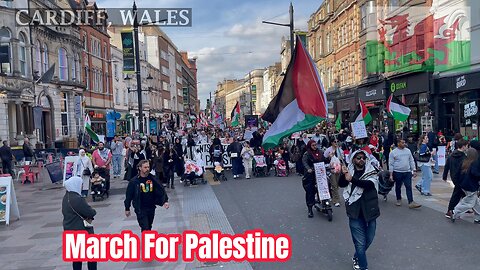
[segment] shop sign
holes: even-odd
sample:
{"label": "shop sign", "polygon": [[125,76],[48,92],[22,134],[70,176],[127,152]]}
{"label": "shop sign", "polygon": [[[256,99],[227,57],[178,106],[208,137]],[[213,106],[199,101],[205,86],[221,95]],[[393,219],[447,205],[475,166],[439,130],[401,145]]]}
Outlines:
{"label": "shop sign", "polygon": [[88,113],[90,117],[93,120],[105,120],[105,114],[101,112],[97,112],[92,110]]}
{"label": "shop sign", "polygon": [[397,82],[399,83],[392,82],[390,85],[390,89],[391,93],[393,93],[399,90],[406,89],[407,87],[407,82]]}
{"label": "shop sign", "polygon": [[477,106],[475,101],[472,102],[467,104],[466,104],[464,108],[464,117],[466,118],[477,115],[478,111],[478,106]]}
{"label": "shop sign", "polygon": [[377,95],[377,91],[376,89],[372,89],[374,90],[366,91],[366,97],[370,97],[375,96]]}
{"label": "shop sign", "polygon": [[456,80],[456,89],[458,89],[462,87],[466,86],[467,82],[467,81],[464,75],[459,77]]}

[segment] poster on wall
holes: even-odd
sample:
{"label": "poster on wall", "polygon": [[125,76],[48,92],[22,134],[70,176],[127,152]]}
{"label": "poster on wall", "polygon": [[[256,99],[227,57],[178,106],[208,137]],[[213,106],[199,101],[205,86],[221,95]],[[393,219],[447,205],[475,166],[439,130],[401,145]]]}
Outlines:
{"label": "poster on wall", "polygon": [[65,181],[72,177],[74,172],[73,171],[73,167],[74,163],[78,160],[78,156],[66,156],[64,162],[63,181],[64,184],[65,182]]}
{"label": "poster on wall", "polygon": [[18,220],[20,216],[19,210],[12,178],[10,175],[6,177],[0,177],[0,222],[5,222],[8,226],[11,219],[14,218]]}

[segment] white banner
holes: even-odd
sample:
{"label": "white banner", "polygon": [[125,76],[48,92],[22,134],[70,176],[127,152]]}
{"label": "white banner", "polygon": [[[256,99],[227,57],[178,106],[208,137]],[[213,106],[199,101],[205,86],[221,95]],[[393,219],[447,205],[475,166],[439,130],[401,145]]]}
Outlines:
{"label": "white banner", "polygon": [[328,181],[326,173],[325,164],[322,162],[318,163],[314,163],[315,176],[316,178],[318,191],[320,200],[327,200],[331,199],[331,198],[328,185]]}
{"label": "white banner", "polygon": [[[211,144],[202,144],[192,147],[187,147],[187,156],[189,159],[193,159],[191,156],[191,150],[193,155],[193,157],[198,149],[199,149],[202,156],[202,159],[205,165],[205,168],[214,168],[213,162],[211,157],[209,151]],[[223,167],[232,167],[232,163],[230,158],[226,150],[228,146],[228,144],[222,144],[223,152]]]}
{"label": "white banner", "polygon": [[438,165],[441,166],[445,166],[446,162],[446,146],[438,146],[438,154],[437,152],[438,158]]}

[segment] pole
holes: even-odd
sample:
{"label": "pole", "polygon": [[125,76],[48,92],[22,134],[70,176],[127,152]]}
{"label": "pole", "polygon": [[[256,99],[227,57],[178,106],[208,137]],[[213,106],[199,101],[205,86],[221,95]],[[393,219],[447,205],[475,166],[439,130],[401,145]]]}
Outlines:
{"label": "pole", "polygon": [[135,0],[133,4],[134,22],[134,31],[135,53],[136,70],[137,90],[138,101],[139,117],[139,130],[140,136],[143,136],[143,103],[142,99],[141,80],[141,72],[139,42],[139,36],[138,29],[139,27],[137,13],[137,7],[135,2]]}
{"label": "pole", "polygon": [[249,73],[249,82],[250,98],[250,115],[253,115],[253,101],[252,90],[251,75],[251,70]]}
{"label": "pole", "polygon": [[289,10],[290,18],[290,44],[291,54],[291,58],[293,58],[294,46],[294,11],[292,2],[291,1]]}

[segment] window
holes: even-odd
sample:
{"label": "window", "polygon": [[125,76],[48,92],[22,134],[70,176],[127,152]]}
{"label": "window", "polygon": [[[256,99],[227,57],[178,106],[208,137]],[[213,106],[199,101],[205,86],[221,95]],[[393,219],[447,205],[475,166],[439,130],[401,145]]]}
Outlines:
{"label": "window", "polygon": [[118,76],[118,64],[114,64],[114,76],[117,80]]}
{"label": "window", "polygon": [[367,3],[365,3],[365,4],[361,6],[361,30],[365,30],[367,26]]}
{"label": "window", "polygon": [[116,87],[115,92],[115,103],[118,105],[120,105],[120,94],[118,89]]}
{"label": "window", "polygon": [[168,86],[167,82],[162,82],[162,89],[164,90],[168,90]]}
{"label": "window", "polygon": [[45,43],[43,47],[43,73],[47,71],[49,67],[49,56],[47,44]]}
{"label": "window", "polygon": [[76,73],[77,75],[77,64],[78,58],[77,60],[77,55],[74,54],[74,57],[73,62],[71,66],[72,70],[71,71],[72,81],[75,81],[77,78]]}
{"label": "window", "polygon": [[326,41],[327,53],[331,52],[330,51],[330,43],[331,43],[330,39],[330,35],[328,32],[326,36]]}
{"label": "window", "polygon": [[128,105],[128,94],[127,90],[123,90],[122,93],[124,104],[125,106]]}
{"label": "window", "polygon": [[86,34],[84,34],[83,39],[83,47],[86,52],[88,49],[87,37]]}
{"label": "window", "polygon": [[161,58],[165,60],[168,60],[167,53],[166,51],[162,50],[161,51]]}
{"label": "window", "polygon": [[35,63],[36,70],[34,71],[37,71],[39,76],[42,74],[42,57],[41,48],[41,44],[39,40],[37,40],[35,46],[35,57],[36,65]]}
{"label": "window", "polygon": [[22,76],[26,76],[27,74],[27,56],[26,47],[27,41],[24,33],[22,31],[19,35],[19,64],[20,72]]}
{"label": "window", "polygon": [[356,34],[355,30],[356,32],[355,26],[355,22],[353,18],[351,21],[351,34],[352,40],[355,39]]}
{"label": "window", "polygon": [[81,73],[81,63],[80,61],[81,57],[79,53],[76,57],[76,60],[77,58],[75,65],[76,63],[76,75],[75,73],[76,81],[78,82],[80,81]]}
{"label": "window", "polygon": [[68,97],[67,93],[63,92],[61,92],[60,98],[61,98],[60,102],[61,114],[62,134],[62,135],[67,136],[69,135],[69,125],[68,104]]}
{"label": "window", "polygon": [[88,67],[87,65],[84,69],[85,75],[85,80],[84,82],[86,86],[86,90],[89,90],[90,88],[90,84],[89,77],[90,79]]}
{"label": "window", "polygon": [[105,93],[109,94],[110,92],[110,84],[109,75],[107,72],[105,75]]}
{"label": "window", "polygon": [[167,75],[168,75],[169,70],[168,69],[167,67],[163,66],[162,65],[161,70],[162,74]]}
{"label": "window", "polygon": [[179,71],[181,71],[181,65],[178,63],[176,63],[176,69]]}
{"label": "window", "polygon": [[66,50],[63,48],[59,48],[58,52],[59,70],[59,80],[62,81],[67,81],[68,79],[68,63]]}
{"label": "window", "polygon": [[355,75],[356,63],[355,58],[356,57],[352,56],[351,63],[351,73],[352,83],[355,83],[356,81]]}
{"label": "window", "polygon": [[177,76],[177,83],[182,84],[182,78],[179,76]]}
{"label": "window", "polygon": [[10,41],[11,35],[10,31],[6,28],[0,28],[0,73],[11,73],[11,46]]}
{"label": "window", "polygon": [[108,55],[107,52],[108,52],[106,43],[104,43],[104,53],[103,57],[104,59],[108,59]]}
{"label": "window", "polygon": [[331,11],[330,5],[330,1],[328,0],[327,1],[327,5],[326,3],[327,9],[327,13],[330,13]]}

